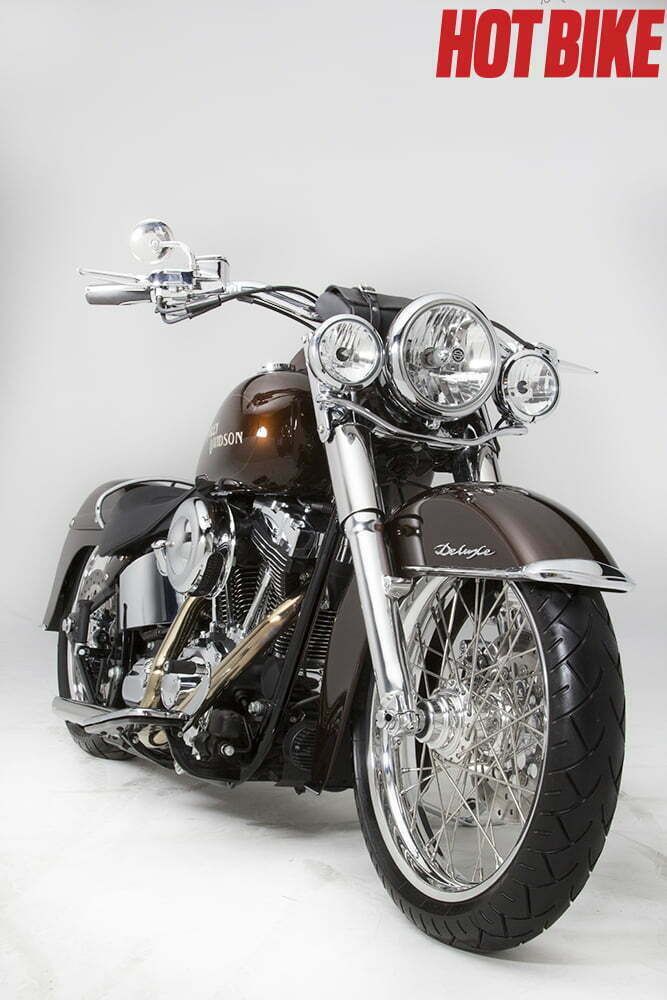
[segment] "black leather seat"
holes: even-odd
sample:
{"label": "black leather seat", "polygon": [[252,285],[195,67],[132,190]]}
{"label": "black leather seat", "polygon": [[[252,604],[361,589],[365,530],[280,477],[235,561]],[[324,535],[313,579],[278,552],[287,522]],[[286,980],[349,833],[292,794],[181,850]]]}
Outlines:
{"label": "black leather seat", "polygon": [[147,484],[131,487],[122,495],[109,515],[107,523],[101,532],[99,551],[102,556],[131,554],[148,544],[167,531],[174,511],[190,491],[177,487]]}

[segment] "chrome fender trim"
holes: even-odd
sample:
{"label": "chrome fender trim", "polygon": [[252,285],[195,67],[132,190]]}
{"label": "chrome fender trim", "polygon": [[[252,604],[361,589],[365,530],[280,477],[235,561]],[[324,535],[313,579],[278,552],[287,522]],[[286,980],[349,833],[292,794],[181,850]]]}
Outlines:
{"label": "chrome fender trim", "polygon": [[591,560],[575,559],[539,560],[519,568],[511,567],[503,569],[466,568],[450,566],[407,566],[401,571],[411,576],[467,577],[476,578],[527,580],[537,582],[563,584],[625,593],[631,591],[635,586],[635,582],[616,567]]}

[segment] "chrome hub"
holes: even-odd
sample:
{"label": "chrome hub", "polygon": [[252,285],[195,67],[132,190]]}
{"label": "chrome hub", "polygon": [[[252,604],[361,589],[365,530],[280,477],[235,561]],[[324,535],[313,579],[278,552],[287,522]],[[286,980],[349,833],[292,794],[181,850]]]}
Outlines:
{"label": "chrome hub", "polygon": [[500,696],[489,695],[482,708],[469,697],[457,690],[443,688],[430,697],[420,702],[419,707],[423,720],[422,729],[416,734],[417,739],[444,758],[457,761],[462,759],[476,744],[493,742],[493,734],[502,732],[511,719],[511,713],[505,711]]}
{"label": "chrome hub", "polygon": [[445,756],[454,756],[462,743],[465,731],[466,707],[464,699],[458,691],[443,689],[430,698],[422,701],[419,706],[424,718],[424,726],[417,735],[417,739],[426,744],[430,749],[438,752]]}

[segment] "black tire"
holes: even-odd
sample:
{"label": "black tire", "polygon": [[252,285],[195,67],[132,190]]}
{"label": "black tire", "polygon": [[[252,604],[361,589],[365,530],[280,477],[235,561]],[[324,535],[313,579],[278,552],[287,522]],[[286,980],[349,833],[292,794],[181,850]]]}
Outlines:
{"label": "black tire", "polygon": [[620,659],[612,626],[603,600],[598,592],[537,585],[521,585],[520,590],[540,631],[547,670],[550,729],[542,784],[529,827],[513,862],[500,879],[468,901],[444,903],[422,894],[403,876],[392,859],[380,832],[370,795],[366,758],[369,728],[368,717],[374,685],[370,669],[358,698],[354,732],[354,754],[357,808],[367,847],[379,876],[392,899],[421,931],[450,945],[469,951],[488,952],[509,948],[534,938],[558,919],[582,889],[603,848],[617,802],[624,754],[624,693]]}
{"label": "black tire", "polygon": [[[109,760],[123,761],[133,759],[133,755],[115,746],[100,736],[88,735],[81,727],[66,721],[66,726],[74,742],[86,753],[94,757]],[[66,698],[71,698],[67,666],[67,647],[68,641],[65,633],[60,630],[58,638],[57,671],[59,696]],[[74,584],[71,600],[73,602],[85,565]]]}

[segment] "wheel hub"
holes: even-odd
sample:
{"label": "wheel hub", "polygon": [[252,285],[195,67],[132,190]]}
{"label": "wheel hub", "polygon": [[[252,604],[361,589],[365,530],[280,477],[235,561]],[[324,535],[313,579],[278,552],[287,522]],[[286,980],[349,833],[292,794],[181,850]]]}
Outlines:
{"label": "wheel hub", "polygon": [[418,740],[443,757],[457,761],[462,760],[471,748],[480,743],[488,743],[489,737],[503,730],[505,723],[505,714],[499,697],[491,695],[480,705],[457,689],[443,688],[427,699],[420,701],[419,709],[424,721],[421,729],[416,735]]}
{"label": "wheel hub", "polygon": [[424,720],[423,726],[417,735],[417,739],[444,756],[449,756],[455,753],[463,738],[466,714],[464,700],[460,693],[453,690],[442,689],[429,698],[423,700],[418,704]]}

